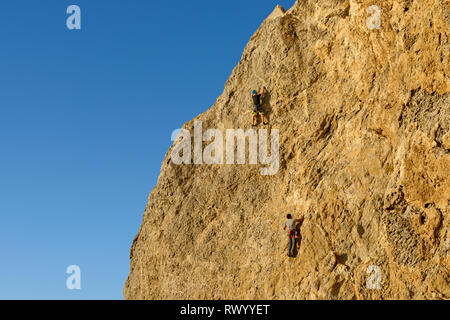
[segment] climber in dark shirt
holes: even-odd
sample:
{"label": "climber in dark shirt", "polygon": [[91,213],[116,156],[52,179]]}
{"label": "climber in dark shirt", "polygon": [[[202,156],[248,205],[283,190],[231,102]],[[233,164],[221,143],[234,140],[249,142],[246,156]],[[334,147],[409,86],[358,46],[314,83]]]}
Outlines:
{"label": "climber in dark shirt", "polygon": [[253,115],[252,124],[252,126],[256,126],[256,124],[257,116],[260,115],[262,121],[265,126],[267,123],[265,119],[264,112],[262,106],[262,99],[265,93],[265,87],[263,87],[261,93],[257,93],[255,89],[252,92],[252,96],[254,107],[252,115]]}

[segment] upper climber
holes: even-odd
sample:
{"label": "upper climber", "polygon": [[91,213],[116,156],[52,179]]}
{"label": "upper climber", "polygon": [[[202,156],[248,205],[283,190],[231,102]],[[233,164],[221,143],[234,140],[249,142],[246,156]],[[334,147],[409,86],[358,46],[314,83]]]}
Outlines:
{"label": "upper climber", "polygon": [[267,123],[265,120],[264,111],[262,107],[262,97],[264,96],[265,92],[265,88],[264,85],[262,88],[262,92],[258,94],[256,90],[252,90],[252,95],[254,107],[252,115],[253,115],[252,124],[252,126],[256,126],[256,124],[257,116],[260,115],[261,116],[261,120],[265,126]]}

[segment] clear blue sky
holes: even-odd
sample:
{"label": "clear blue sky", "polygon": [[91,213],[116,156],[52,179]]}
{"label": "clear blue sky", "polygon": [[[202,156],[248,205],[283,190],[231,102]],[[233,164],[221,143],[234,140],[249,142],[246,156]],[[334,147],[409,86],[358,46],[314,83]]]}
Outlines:
{"label": "clear blue sky", "polygon": [[[123,299],[122,289],[129,271],[129,248],[140,226],[148,195],[156,183],[162,160],[171,143],[170,138],[172,131],[210,107],[221,93],[225,82],[239,59],[248,40],[277,3],[289,9],[295,0],[161,1],[145,0],[76,0],[72,1],[54,0],[16,0],[0,2],[0,299]],[[82,29],[69,31],[66,26],[66,8],[73,3],[81,7]],[[81,269],[81,291],[66,290],[66,267],[77,264]]]}

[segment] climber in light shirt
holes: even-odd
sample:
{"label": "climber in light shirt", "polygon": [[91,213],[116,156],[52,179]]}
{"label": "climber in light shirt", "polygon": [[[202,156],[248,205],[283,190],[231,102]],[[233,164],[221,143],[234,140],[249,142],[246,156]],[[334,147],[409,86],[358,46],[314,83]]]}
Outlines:
{"label": "climber in light shirt", "polygon": [[289,242],[288,256],[290,257],[294,257],[294,252],[297,236],[297,224],[303,222],[304,218],[304,216],[302,216],[298,219],[294,219],[291,214],[287,214],[287,220],[284,225],[283,229],[285,230],[287,229],[288,230]]}

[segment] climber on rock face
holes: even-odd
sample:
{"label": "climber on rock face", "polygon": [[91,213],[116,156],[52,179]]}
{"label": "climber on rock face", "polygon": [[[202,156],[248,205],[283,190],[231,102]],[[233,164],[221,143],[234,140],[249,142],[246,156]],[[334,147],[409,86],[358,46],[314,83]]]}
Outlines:
{"label": "climber on rock face", "polygon": [[294,257],[294,252],[297,236],[297,224],[303,222],[304,218],[304,216],[302,216],[298,219],[294,219],[291,214],[287,214],[287,220],[283,228],[285,231],[287,228],[289,239],[289,247],[288,256],[290,257]]}
{"label": "climber on rock face", "polygon": [[257,93],[256,89],[252,91],[252,95],[254,107],[252,115],[253,115],[252,124],[252,126],[256,126],[256,124],[257,116],[260,115],[262,121],[265,126],[267,123],[265,119],[264,112],[262,106],[262,97],[264,96],[265,92],[265,88],[263,85],[261,93]]}

